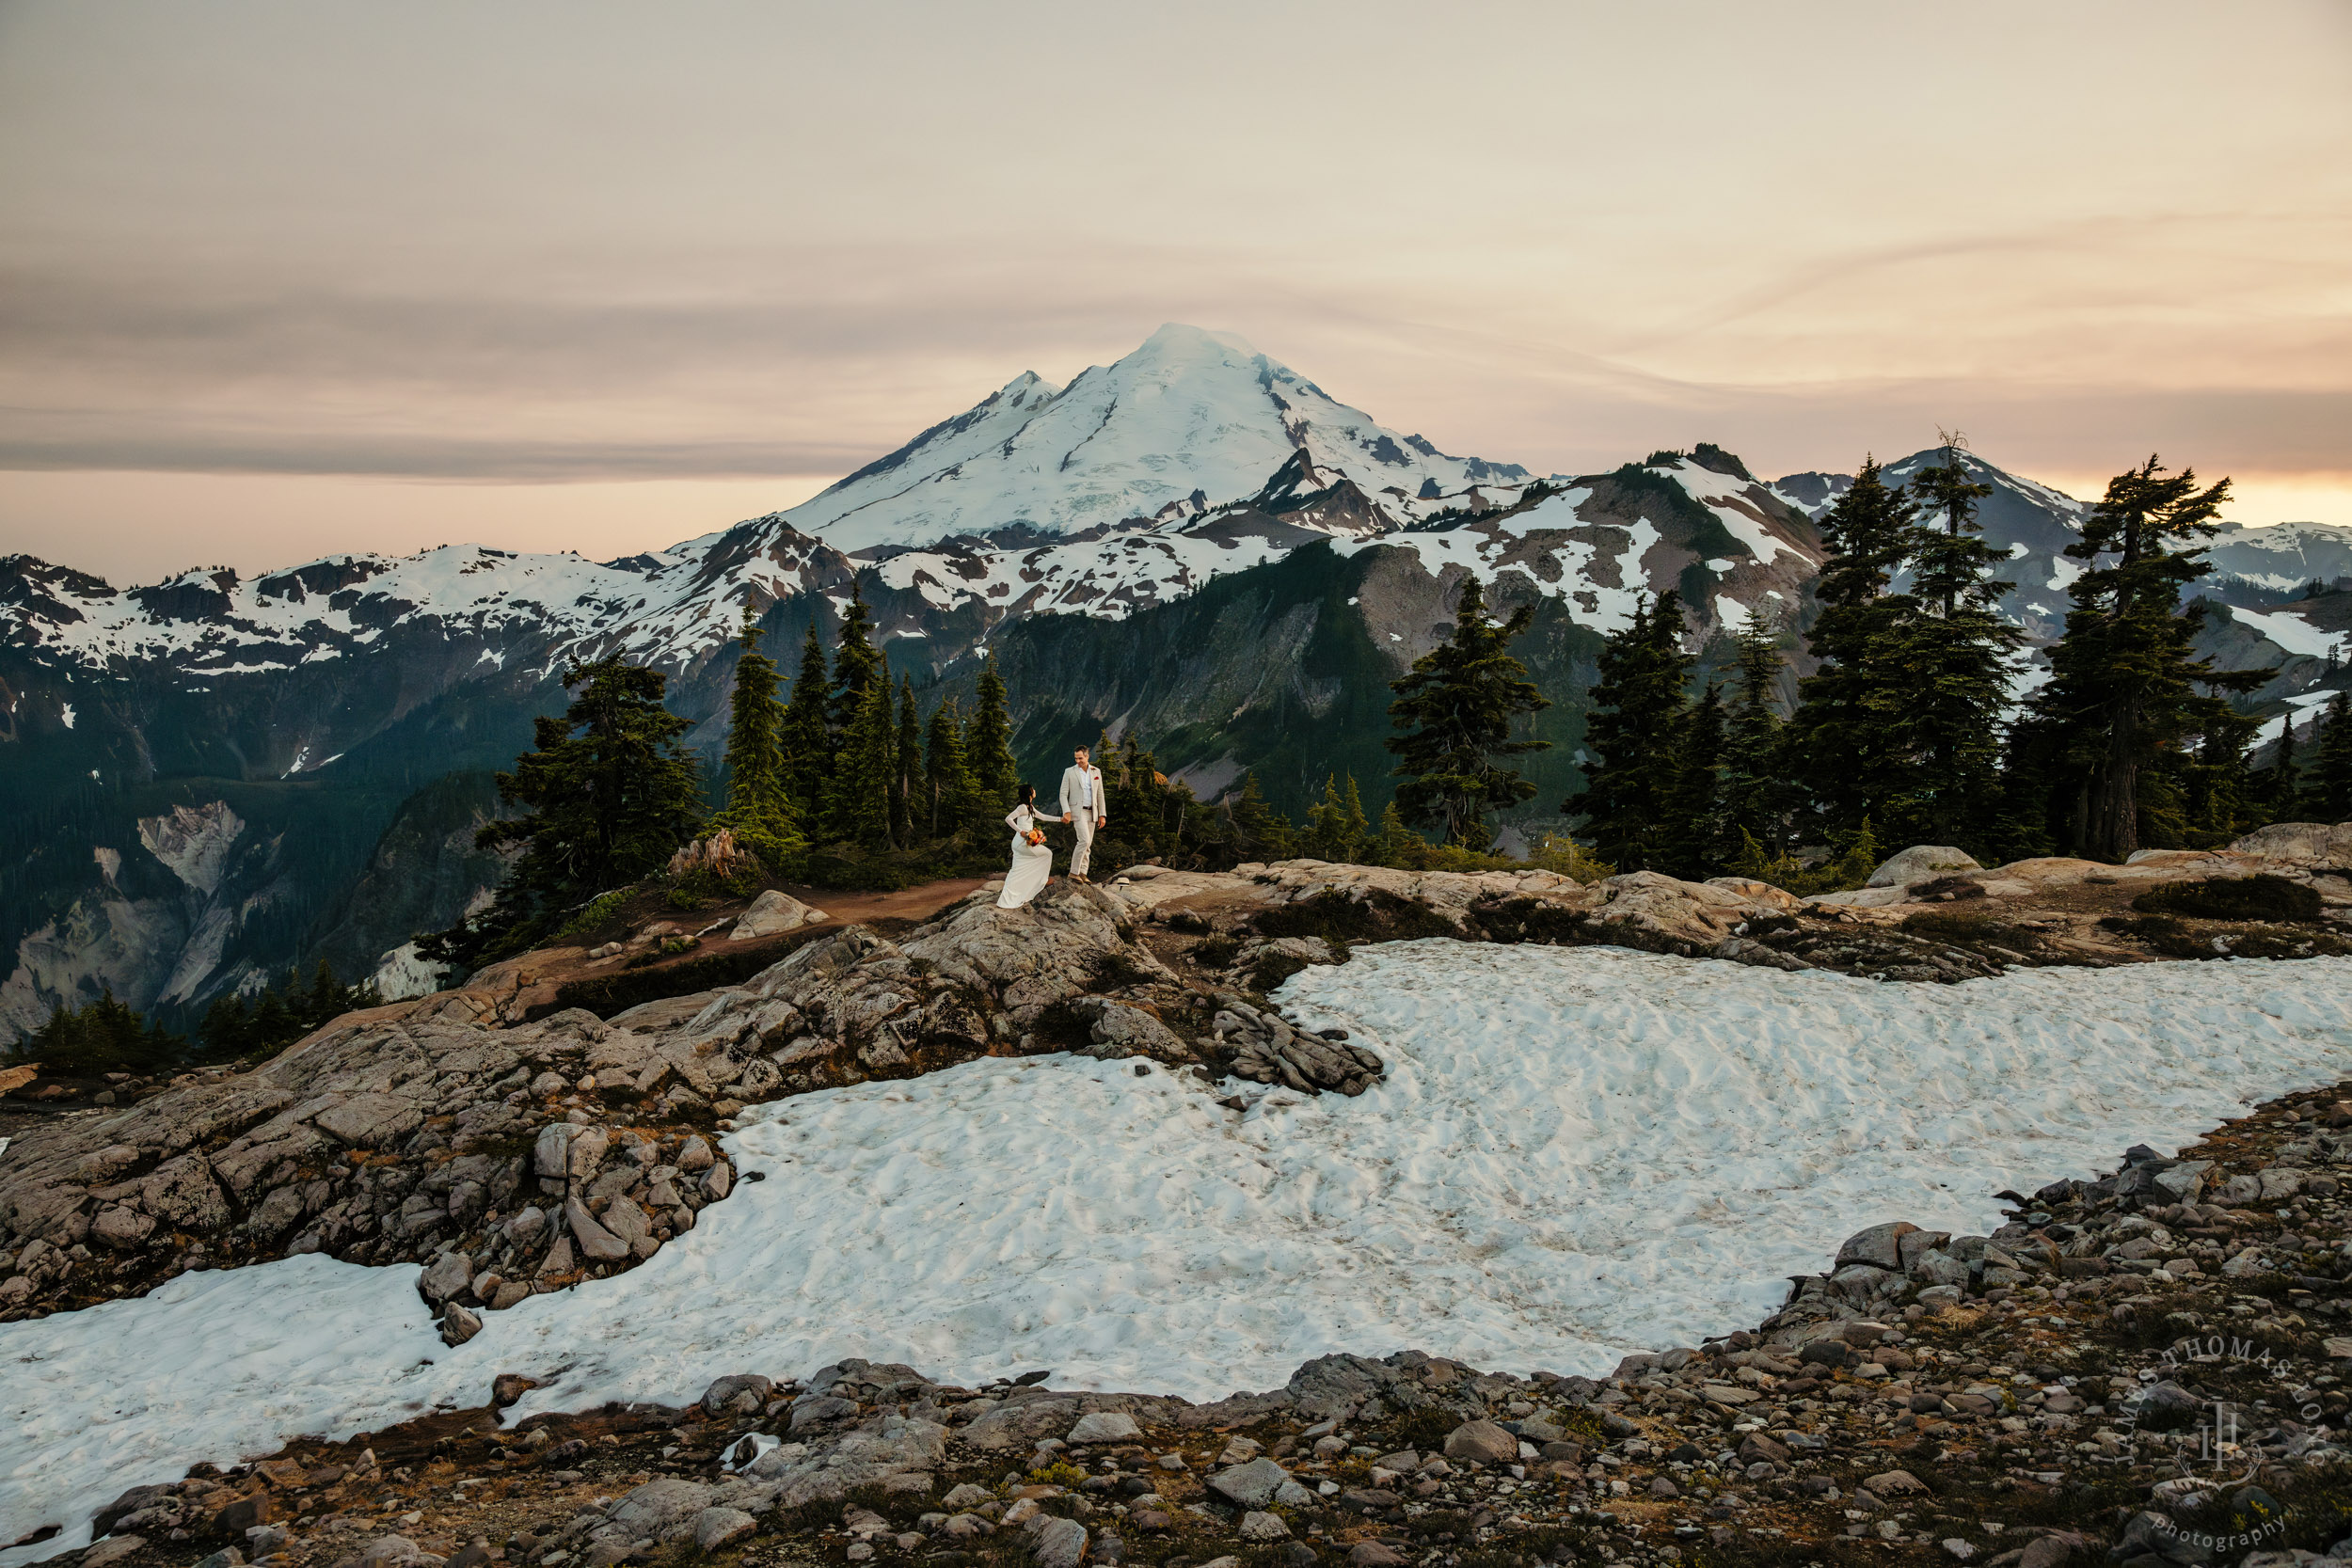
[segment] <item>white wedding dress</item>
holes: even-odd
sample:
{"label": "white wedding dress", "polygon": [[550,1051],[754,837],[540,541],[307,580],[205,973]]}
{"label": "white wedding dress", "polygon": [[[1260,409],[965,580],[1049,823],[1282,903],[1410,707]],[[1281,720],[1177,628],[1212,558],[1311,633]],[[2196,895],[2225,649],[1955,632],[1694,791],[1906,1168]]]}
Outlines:
{"label": "white wedding dress", "polygon": [[1005,819],[1012,831],[1010,864],[996,906],[1009,909],[1024,907],[1044,889],[1051,876],[1052,853],[1048,845],[1029,843],[1025,835],[1043,820],[1028,805],[1017,806]]}

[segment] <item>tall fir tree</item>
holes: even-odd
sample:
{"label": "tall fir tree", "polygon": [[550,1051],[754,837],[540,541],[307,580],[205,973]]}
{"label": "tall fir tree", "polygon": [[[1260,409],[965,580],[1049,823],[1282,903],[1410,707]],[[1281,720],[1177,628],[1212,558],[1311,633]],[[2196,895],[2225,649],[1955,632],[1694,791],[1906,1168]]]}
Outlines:
{"label": "tall fir tree", "polygon": [[1693,661],[1682,649],[1683,613],[1679,594],[1671,589],[1654,601],[1640,596],[1628,625],[1608,636],[1600,652],[1585,730],[1585,788],[1564,802],[1563,811],[1585,818],[1581,836],[1598,857],[1624,872],[1664,869],[1675,856],[1672,800],[1681,768],[1685,689]]}
{"label": "tall fir tree", "polygon": [[828,726],[837,746],[860,720],[865,708],[868,689],[878,682],[887,687],[887,672],[882,657],[872,643],[870,612],[853,578],[850,603],[843,617],[833,659],[832,689],[827,711]]}
{"label": "tall fir tree", "polygon": [[784,758],[787,787],[803,824],[812,826],[824,800],[825,782],[832,772],[834,750],[828,721],[830,676],[826,654],[813,615],[803,644],[799,668],[783,718],[779,740]]}
{"label": "tall fir tree", "polygon": [[924,775],[923,735],[911,677],[902,673],[898,704],[898,725],[891,778],[891,830],[894,842],[901,847],[912,846],[918,837],[915,812]]}
{"label": "tall fir tree", "polygon": [[788,874],[795,868],[807,847],[791,793],[784,740],[787,710],[778,698],[779,678],[776,664],[758,650],[763,632],[747,605],[739,636],[739,650],[730,700],[730,721],[723,759],[727,802],[714,823],[725,827],[774,874]]}
{"label": "tall fir tree", "polygon": [[2291,820],[2298,809],[2301,784],[2294,711],[2285,716],[2271,766],[2265,771],[2260,797],[2271,820]]}
{"label": "tall fir tree", "polygon": [[1948,618],[1980,584],[1991,565],[2007,558],[2004,553],[1983,543],[1976,518],[1980,501],[1993,494],[1992,486],[1973,478],[1962,455],[1966,449],[1959,436],[1947,435],[1941,463],[1925,467],[1913,477],[1909,488],[1923,515],[1909,553],[1915,590],[1920,598]]}
{"label": "tall fir tree", "polygon": [[660,671],[627,663],[615,656],[566,669],[563,684],[577,692],[564,716],[542,716],[534,721],[535,749],[496,778],[501,800],[523,812],[486,825],[476,833],[480,848],[520,847],[491,906],[477,916],[419,942],[424,957],[469,970],[480,962],[525,950],[555,927],[565,911],[599,894],[625,886],[660,866],[696,831],[702,814],[698,768],[683,742],[691,724],[661,705],[667,679]]}
{"label": "tall fir tree", "polygon": [[1906,696],[1879,658],[1880,646],[1910,617],[1916,601],[1888,590],[1915,544],[1912,502],[1902,492],[1887,485],[1874,458],[1866,457],[1851,485],[1823,515],[1819,526],[1828,552],[1814,590],[1821,609],[1806,638],[1819,668],[1800,683],[1798,705],[1787,726],[1788,776],[1802,793],[1799,837],[1851,832],[1880,801],[1900,792],[1903,781],[1889,726]]}
{"label": "tall fir tree", "polygon": [[826,815],[828,842],[846,844],[869,854],[891,848],[892,777],[897,758],[897,740],[892,690],[885,673],[862,682],[860,704],[840,737],[836,765],[830,783]]}
{"label": "tall fir tree", "polygon": [[2067,555],[2087,564],[2069,589],[2071,606],[2063,637],[2049,652],[2052,677],[2033,700],[2033,722],[2046,748],[2053,813],[2068,848],[2088,858],[2121,862],[2143,846],[2141,783],[2160,760],[2232,711],[2217,691],[2254,689],[2275,674],[2275,670],[2222,672],[2194,655],[2193,641],[2206,616],[2202,601],[2181,604],[2185,590],[2213,570],[2192,537],[2210,534],[2230,487],[2228,479],[2200,490],[2192,469],[2169,476],[2154,457],[2114,479]]}
{"label": "tall fir tree", "polygon": [[1727,716],[1723,751],[1722,807],[1727,839],[1736,846],[1743,833],[1777,850],[1785,847],[1788,788],[1782,774],[1784,721],[1780,712],[1780,680],[1785,666],[1777,623],[1756,611],[1736,635],[1738,652],[1734,701]]}
{"label": "tall fir tree", "polygon": [[1012,733],[1006,688],[992,653],[985,657],[977,684],[975,711],[966,734],[966,751],[981,794],[980,808],[991,830],[1010,808],[1020,782],[1011,746]]}
{"label": "tall fir tree", "polygon": [[1909,539],[1912,592],[1865,653],[1883,729],[1879,739],[1885,764],[1871,812],[1896,840],[1985,847],[2002,810],[2001,757],[2004,716],[2022,633],[1999,613],[2000,600],[2014,585],[1992,576],[2006,553],[1982,540],[1977,519],[1978,503],[1992,488],[1971,477],[1957,442],[1947,444],[1944,463],[1922,469],[1911,485],[1923,512]]}
{"label": "tall fir tree", "polygon": [[1724,713],[1719,688],[1710,681],[1685,718],[1667,801],[1662,870],[1688,880],[1701,880],[1722,869],[1736,852],[1739,841],[1729,837],[1723,803],[1723,754],[1725,729]]}
{"label": "tall fir tree", "polygon": [[927,730],[924,778],[925,832],[931,837],[945,837],[971,825],[979,790],[966,756],[959,709],[953,699],[942,703],[933,714]]}
{"label": "tall fir tree", "polygon": [[1488,620],[1479,579],[1466,575],[1459,589],[1454,626],[1448,639],[1416,660],[1407,673],[1391,683],[1391,722],[1402,733],[1384,741],[1399,761],[1392,775],[1404,780],[1395,796],[1406,820],[1437,830],[1446,843],[1484,851],[1493,843],[1488,814],[1516,806],[1535,795],[1535,786],[1501,760],[1549,748],[1549,741],[1512,738],[1519,721],[1549,706],[1508,648],[1532,624],[1533,610],[1524,605],[1502,623]]}
{"label": "tall fir tree", "polygon": [[2314,736],[2312,760],[2296,800],[2305,819],[2332,824],[2352,819],[2352,702],[2340,690],[2327,705],[2325,721]]}

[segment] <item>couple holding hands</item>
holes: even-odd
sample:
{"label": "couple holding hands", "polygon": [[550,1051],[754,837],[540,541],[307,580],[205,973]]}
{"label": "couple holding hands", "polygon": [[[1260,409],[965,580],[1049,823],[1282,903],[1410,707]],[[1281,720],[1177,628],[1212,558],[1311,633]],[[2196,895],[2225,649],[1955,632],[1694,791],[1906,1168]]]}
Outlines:
{"label": "couple holding hands", "polygon": [[[1025,906],[1045,888],[1051,877],[1051,854],[1041,824],[1057,819],[1037,810],[1035,786],[1022,784],[1018,791],[1018,802],[1005,820],[1013,831],[1010,863],[996,907],[1009,909]],[[1068,870],[1073,880],[1087,881],[1092,837],[1105,818],[1102,772],[1091,765],[1088,747],[1077,747],[1073,754],[1073,765],[1063,772],[1059,793],[1060,821],[1073,825],[1076,837]]]}

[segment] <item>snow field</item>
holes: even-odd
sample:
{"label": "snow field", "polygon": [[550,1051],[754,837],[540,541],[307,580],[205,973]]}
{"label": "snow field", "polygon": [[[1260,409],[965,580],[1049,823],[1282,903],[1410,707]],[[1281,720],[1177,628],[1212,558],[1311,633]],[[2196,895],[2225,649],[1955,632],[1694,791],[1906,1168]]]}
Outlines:
{"label": "snow field", "polygon": [[1052,1367],[1057,1384],[1175,1392],[1199,1400],[1279,1386],[1301,1360],[1336,1349],[1376,1354],[1410,1346],[1513,1370],[1605,1371],[1620,1354],[1752,1324],[1852,1230],[1887,1218],[1974,1231],[1998,1223],[1994,1192],[2106,1166],[2132,1141],[2173,1148],[2245,1101],[2344,1073],[2352,1050],[2352,961],[2235,962],[2021,973],[1955,987],[1890,985],[1607,949],[1495,947],[1433,940],[1361,950],[1348,965],[1302,972],[1281,994],[1295,1016],[1349,1028],[1390,1062],[1388,1081],[1357,1100],[1274,1093],[1237,1116],[1184,1077],[1082,1058],[986,1059],[910,1082],[870,1084],[771,1104],[727,1142],[743,1176],[732,1196],[635,1272],[500,1312],[462,1349],[438,1344],[408,1268],[371,1270],[314,1257],[175,1280],[149,1297],[0,1328],[9,1372],[0,1411],[0,1540],[54,1520],[67,1534],[0,1557],[0,1566],[64,1551],[121,1488],[274,1449],[293,1434],[369,1432],[440,1404],[479,1404],[501,1370],[546,1380],[515,1414],[622,1399],[685,1400],[728,1371],[803,1372],[844,1354],[901,1361],[960,1380]]}

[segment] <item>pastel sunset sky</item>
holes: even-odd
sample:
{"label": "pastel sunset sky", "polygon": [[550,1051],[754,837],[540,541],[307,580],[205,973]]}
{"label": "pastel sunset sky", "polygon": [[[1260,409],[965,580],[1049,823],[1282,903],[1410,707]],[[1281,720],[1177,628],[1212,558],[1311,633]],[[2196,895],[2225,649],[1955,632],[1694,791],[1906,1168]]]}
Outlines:
{"label": "pastel sunset sky", "polygon": [[615,556],[795,502],[1029,369],[1060,383],[1176,319],[1238,334],[1341,398],[1452,451],[1575,473],[1710,438],[1767,476],[1910,452],[1958,426],[1989,461],[2086,496],[2147,452],[2237,482],[2241,520],[2352,522],[2352,13],[2343,0],[1779,4],[908,4],[300,3],[13,0],[0,7],[0,545],[135,582],[203,562],[259,569],[337,551],[458,542]]}

